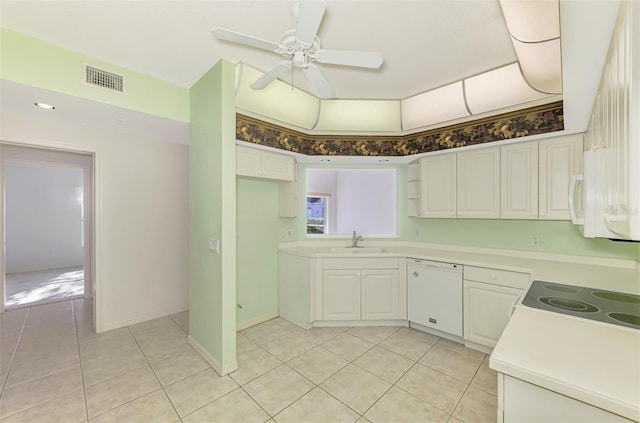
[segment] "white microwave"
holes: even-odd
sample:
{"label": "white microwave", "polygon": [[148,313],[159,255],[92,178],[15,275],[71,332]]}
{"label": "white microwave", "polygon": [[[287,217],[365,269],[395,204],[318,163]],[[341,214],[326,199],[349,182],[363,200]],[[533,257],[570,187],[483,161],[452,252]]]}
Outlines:
{"label": "white microwave", "polygon": [[[584,151],[583,174],[573,175],[569,192],[569,208],[572,222],[579,226],[584,236],[590,238],[605,238],[619,240],[640,240],[640,235],[631,230],[626,234],[621,234],[610,230],[612,219],[607,212],[606,200],[607,192],[607,162],[610,151],[606,149],[598,149],[591,151]],[[629,215],[620,217],[624,219],[637,219],[637,216]],[[627,228],[631,229],[636,226],[634,221],[634,225],[626,224]],[[580,201],[576,201],[576,194],[581,193]],[[635,210],[632,206],[629,210]]]}

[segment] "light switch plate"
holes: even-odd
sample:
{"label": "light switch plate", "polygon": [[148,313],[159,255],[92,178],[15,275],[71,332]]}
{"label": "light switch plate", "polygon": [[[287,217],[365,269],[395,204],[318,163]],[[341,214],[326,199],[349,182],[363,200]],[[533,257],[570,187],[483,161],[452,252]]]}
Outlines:
{"label": "light switch plate", "polygon": [[208,249],[216,253],[219,253],[219,240],[210,238],[209,240],[208,238]]}

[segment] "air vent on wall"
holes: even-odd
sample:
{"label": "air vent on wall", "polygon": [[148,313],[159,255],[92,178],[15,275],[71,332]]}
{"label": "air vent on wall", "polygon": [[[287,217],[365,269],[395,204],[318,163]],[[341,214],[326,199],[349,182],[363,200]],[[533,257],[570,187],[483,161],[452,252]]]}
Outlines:
{"label": "air vent on wall", "polygon": [[85,64],[83,70],[84,83],[101,87],[120,92],[123,92],[124,88],[124,77],[120,75],[90,66]]}

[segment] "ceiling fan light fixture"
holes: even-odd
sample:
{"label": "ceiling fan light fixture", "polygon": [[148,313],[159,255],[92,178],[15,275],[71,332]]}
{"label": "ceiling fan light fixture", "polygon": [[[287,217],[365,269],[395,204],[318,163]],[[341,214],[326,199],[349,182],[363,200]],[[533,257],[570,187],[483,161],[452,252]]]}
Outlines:
{"label": "ceiling fan light fixture", "polygon": [[303,51],[295,51],[293,55],[293,60],[292,60],[294,65],[299,68],[306,68],[308,64],[308,58],[307,54]]}
{"label": "ceiling fan light fixture", "polygon": [[261,78],[250,86],[258,90],[265,88],[283,74],[284,65],[282,63],[287,63],[290,69],[292,65],[301,68],[318,96],[323,99],[335,98],[335,93],[329,83],[314,62],[354,67],[375,68],[380,67],[383,61],[382,55],[378,52],[338,50],[321,50],[317,32],[325,12],[326,6],[325,0],[300,0],[294,4],[291,10],[296,22],[296,29],[285,31],[280,44],[274,43],[251,36],[222,28],[216,28],[211,32],[216,38],[277,53],[283,56],[285,61],[270,70]]}

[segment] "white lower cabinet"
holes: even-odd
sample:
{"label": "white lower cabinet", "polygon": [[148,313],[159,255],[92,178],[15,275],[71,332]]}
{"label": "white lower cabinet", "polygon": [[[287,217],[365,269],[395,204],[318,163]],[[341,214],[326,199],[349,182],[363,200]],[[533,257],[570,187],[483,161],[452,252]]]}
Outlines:
{"label": "white lower cabinet", "polygon": [[323,281],[323,320],[360,320],[361,316],[361,278],[359,270],[325,270]]}
{"label": "white lower cabinet", "polygon": [[464,311],[464,340],[488,347],[493,348],[496,344],[508,322],[512,308],[521,296],[525,294],[530,284],[530,275],[525,273],[465,266],[464,271],[463,305]]}
{"label": "white lower cabinet", "polygon": [[498,413],[502,415],[504,423],[518,423],[522,422],[535,423],[561,422],[566,423],[626,423],[632,421],[604,410],[533,384],[502,374],[498,374],[499,380],[503,378],[499,386],[503,387],[499,395],[502,400]]}
{"label": "white lower cabinet", "polygon": [[402,317],[399,314],[399,279],[397,270],[378,270],[372,271],[362,270],[361,277],[362,289],[361,308],[362,306],[361,315],[362,320],[375,320],[398,319]]}
{"label": "white lower cabinet", "polygon": [[325,270],[323,280],[323,320],[383,320],[404,318],[399,315],[399,283],[398,270],[363,269],[361,270]]}
{"label": "white lower cabinet", "polygon": [[406,319],[406,289],[399,276],[399,258],[330,258],[324,260],[322,282],[322,315],[321,320],[332,321],[390,320]]}

